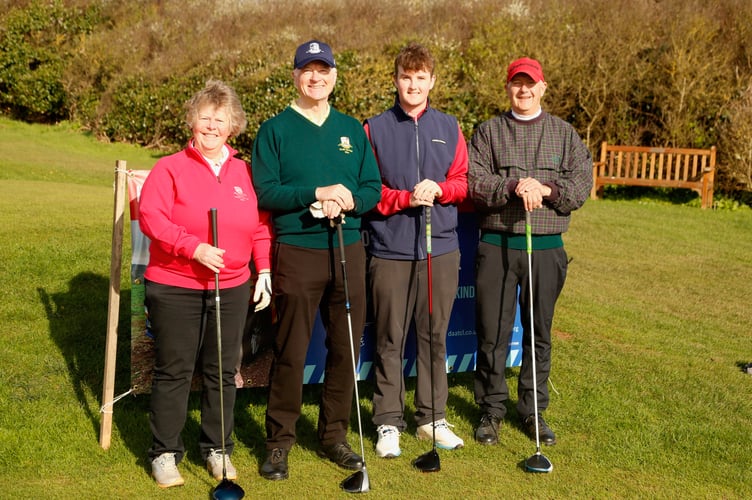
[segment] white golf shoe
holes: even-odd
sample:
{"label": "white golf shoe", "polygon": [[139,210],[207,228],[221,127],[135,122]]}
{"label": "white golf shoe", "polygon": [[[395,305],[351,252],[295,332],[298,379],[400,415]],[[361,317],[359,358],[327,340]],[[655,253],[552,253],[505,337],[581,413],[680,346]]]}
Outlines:
{"label": "white golf shoe", "polygon": [[[451,450],[461,448],[464,446],[464,441],[460,438],[449,428],[454,426],[450,424],[444,419],[440,419],[440,420],[433,422],[435,429],[436,446],[442,449]],[[416,435],[420,439],[424,439],[433,440],[433,433],[432,424],[428,423],[418,427]]]}
{"label": "white golf shoe", "polygon": [[[207,469],[216,481],[221,481],[223,478],[223,455],[221,450],[212,450],[206,460]],[[225,455],[226,478],[230,480],[237,480],[237,471],[231,462],[229,455]]]}
{"label": "white golf shoe", "polygon": [[378,439],[376,447],[376,455],[382,458],[394,458],[400,456],[401,452],[399,445],[400,432],[396,426],[388,425],[380,425],[377,429]]}
{"label": "white golf shoe", "polygon": [[175,486],[180,486],[184,484],[184,480],[178,471],[175,459],[175,453],[164,453],[152,460],[152,475],[160,488],[169,488]]}

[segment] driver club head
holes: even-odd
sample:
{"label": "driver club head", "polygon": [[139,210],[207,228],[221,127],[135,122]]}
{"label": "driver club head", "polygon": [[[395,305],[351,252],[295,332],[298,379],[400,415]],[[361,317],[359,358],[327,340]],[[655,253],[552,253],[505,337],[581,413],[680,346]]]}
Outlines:
{"label": "driver club head", "polygon": [[364,466],[362,469],[357,471],[349,476],[340,483],[341,488],[348,493],[361,493],[368,492],[370,488],[369,478],[366,470]]}
{"label": "driver club head", "polygon": [[530,457],[525,461],[525,467],[526,471],[530,472],[543,473],[549,473],[553,470],[553,466],[549,459],[540,453],[536,453]]}
{"label": "driver club head", "polygon": [[225,478],[211,491],[211,498],[214,500],[239,500],[243,498],[245,494],[244,490],[237,484]]}
{"label": "driver club head", "polygon": [[417,469],[422,472],[437,472],[441,470],[440,458],[438,454],[435,449],[433,449],[416,458],[413,462],[413,466]]}

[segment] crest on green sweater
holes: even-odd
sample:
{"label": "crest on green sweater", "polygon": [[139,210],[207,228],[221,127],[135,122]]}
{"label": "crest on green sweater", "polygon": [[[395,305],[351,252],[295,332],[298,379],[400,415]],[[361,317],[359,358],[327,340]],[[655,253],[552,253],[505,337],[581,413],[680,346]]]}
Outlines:
{"label": "crest on green sweater", "polygon": [[338,149],[346,154],[350,154],[353,150],[349,137],[343,136],[344,137],[340,137],[340,142],[338,146]]}

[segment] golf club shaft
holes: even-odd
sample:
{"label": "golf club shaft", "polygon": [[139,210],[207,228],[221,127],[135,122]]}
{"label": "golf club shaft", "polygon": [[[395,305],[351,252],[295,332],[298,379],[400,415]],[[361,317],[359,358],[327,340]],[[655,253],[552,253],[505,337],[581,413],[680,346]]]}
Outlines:
{"label": "golf club shaft", "polygon": [[433,323],[433,319],[432,276],[432,264],[431,260],[432,250],[432,236],[431,213],[431,207],[427,206],[425,209],[427,264],[428,302],[429,345],[430,368],[429,372],[430,376],[431,395],[432,441],[432,446],[435,451],[436,445],[435,416],[434,373]]}
{"label": "golf club shaft", "polygon": [[[219,280],[219,272],[214,272],[215,299],[216,335],[218,361],[219,383],[220,415],[221,425],[220,423],[221,436],[222,458],[223,462],[222,464],[223,480],[226,479],[226,460],[225,455],[226,451],[225,442],[224,400],[223,387],[222,345],[221,326],[221,310]],[[211,217],[212,245],[218,248],[217,209],[212,207],[210,210]]]}
{"label": "golf club shaft", "polygon": [[540,452],[540,443],[538,417],[538,396],[536,366],[535,339],[534,328],[533,286],[532,253],[532,238],[531,215],[531,211],[525,211],[525,220],[526,244],[528,259],[528,276],[529,290],[530,340],[532,368],[534,399],[534,412],[535,424],[536,446],[537,451]]}
{"label": "golf club shaft", "polygon": [[356,408],[361,451],[361,455],[363,462],[363,468],[365,471],[365,458],[363,437],[358,387],[357,366],[353,336],[353,332],[351,316],[350,301],[346,268],[346,258],[342,225],[342,219],[340,217],[335,220],[338,240],[342,271],[342,276],[345,299],[345,304],[348,327],[354,383],[354,390],[356,402]]}

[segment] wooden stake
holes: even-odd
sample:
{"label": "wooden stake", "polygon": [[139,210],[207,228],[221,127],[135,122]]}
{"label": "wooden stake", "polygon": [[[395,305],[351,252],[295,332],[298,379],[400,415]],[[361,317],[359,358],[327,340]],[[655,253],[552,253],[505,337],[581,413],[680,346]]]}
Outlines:
{"label": "wooden stake", "polygon": [[115,170],[115,184],[113,225],[110,276],[108,304],[108,316],[106,338],[106,349],[105,358],[100,433],[100,446],[105,450],[109,449],[111,442],[112,419],[118,331],[122,253],[124,225],[124,208],[126,177],[126,161],[117,160]]}

